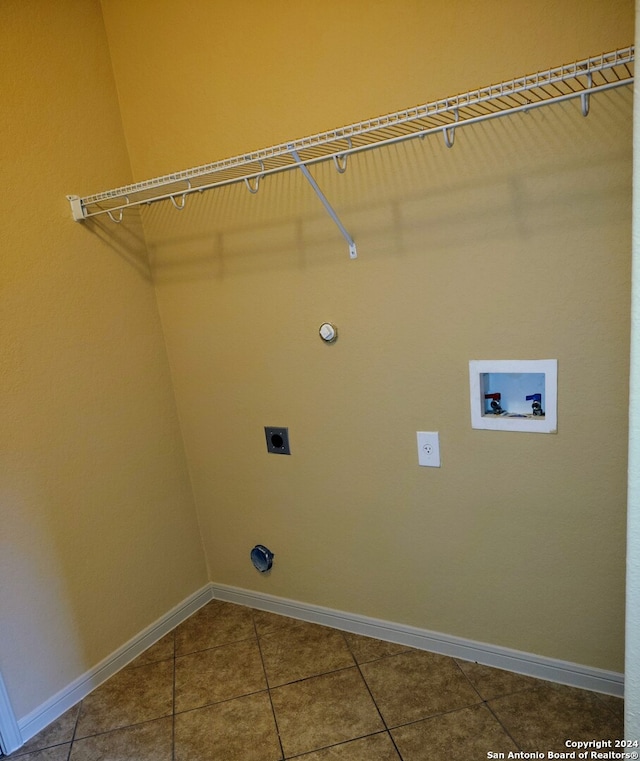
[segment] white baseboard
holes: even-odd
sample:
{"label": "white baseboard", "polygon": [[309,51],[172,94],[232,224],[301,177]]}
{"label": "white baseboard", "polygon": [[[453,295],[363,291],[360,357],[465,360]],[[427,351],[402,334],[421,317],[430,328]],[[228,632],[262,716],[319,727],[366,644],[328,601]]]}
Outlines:
{"label": "white baseboard", "polygon": [[182,602],[89,670],[17,722],[21,738],[22,745],[86,696],[93,690],[108,679],[212,599],[212,586],[208,584]]}
{"label": "white baseboard", "polygon": [[482,664],[549,681],[611,695],[622,697],[624,692],[624,678],[623,674],[475,641],[405,625],[299,602],[262,593],[219,584],[211,584],[213,598],[231,602],[315,623],[428,651]]}
{"label": "white baseboard", "polygon": [[23,743],[22,736],[18,726],[12,706],[1,675],[0,673],[0,751],[6,755],[18,749]]}

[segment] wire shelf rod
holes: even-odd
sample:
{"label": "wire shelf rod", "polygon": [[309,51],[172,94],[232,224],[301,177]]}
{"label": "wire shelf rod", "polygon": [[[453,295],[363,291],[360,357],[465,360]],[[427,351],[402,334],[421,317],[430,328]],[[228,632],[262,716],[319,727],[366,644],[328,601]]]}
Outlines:
{"label": "wire shelf rod", "polygon": [[[286,171],[327,161],[337,156],[344,157],[430,135],[442,133],[444,129],[458,129],[471,124],[476,124],[509,114],[524,113],[534,109],[579,98],[586,94],[595,94],[633,84],[633,76],[593,87],[589,89],[574,91],[555,97],[522,103],[507,110],[497,110],[464,119],[457,122],[450,121],[402,135],[398,135],[371,143],[345,148],[258,171],[215,181],[184,189],[177,189],[156,195],[90,211],[83,208],[83,218],[85,219],[143,205],[147,205],[172,198],[203,192],[241,182],[246,179],[250,181]],[[101,195],[101,200],[107,200],[111,197],[125,197],[124,193],[113,191],[114,196]],[[182,178],[170,181],[179,182],[186,178]],[[86,204],[88,199],[79,199]],[[130,194],[133,186],[128,186]]]}

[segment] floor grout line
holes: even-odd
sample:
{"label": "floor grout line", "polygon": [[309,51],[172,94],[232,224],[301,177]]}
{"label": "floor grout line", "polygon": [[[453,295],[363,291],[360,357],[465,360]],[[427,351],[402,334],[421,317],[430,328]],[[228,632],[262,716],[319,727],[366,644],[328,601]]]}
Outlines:
{"label": "floor grout line", "polygon": [[282,741],[281,733],[278,724],[277,717],[273,703],[266,666],[260,640],[261,639],[259,634],[254,612],[252,610],[252,617],[256,640],[260,656],[266,686],[273,718],[280,748],[281,758],[285,759],[284,747]]}
{"label": "floor grout line", "polygon": [[503,723],[495,712],[490,705],[488,701],[483,702],[494,717],[505,733],[512,741],[518,750],[519,751],[523,751],[522,745],[516,741],[516,740],[508,729]]}

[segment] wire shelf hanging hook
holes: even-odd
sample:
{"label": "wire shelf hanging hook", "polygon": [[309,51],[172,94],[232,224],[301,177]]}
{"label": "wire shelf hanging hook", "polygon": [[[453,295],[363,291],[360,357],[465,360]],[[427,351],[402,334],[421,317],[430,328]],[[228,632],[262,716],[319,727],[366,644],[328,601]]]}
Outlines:
{"label": "wire shelf hanging hook", "polygon": [[116,218],[116,215],[115,217],[112,211],[107,211],[107,215],[111,220],[113,222],[116,224],[120,224],[122,222],[123,216],[123,210],[121,209],[119,210],[119,214]]}
{"label": "wire shelf hanging hook", "polygon": [[244,181],[249,192],[253,194],[258,193],[260,181],[264,175],[265,166],[264,162],[260,159],[261,174],[259,174],[253,178],[253,186],[251,183],[250,178],[245,178]]}
{"label": "wire shelf hanging hook", "polygon": [[[183,210],[185,208],[187,191],[183,192],[185,193],[180,194],[180,198],[182,199],[180,204],[176,199],[176,196],[170,194],[169,198],[175,209],[179,210]],[[191,183],[189,179],[186,180],[189,191],[191,188]]]}
{"label": "wire shelf hanging hook", "polygon": [[[334,156],[333,160],[337,171],[341,174],[345,173],[347,166],[348,153],[342,153]],[[348,150],[351,150],[352,146],[352,141],[350,137],[346,138]]]}
{"label": "wire shelf hanging hook", "polygon": [[[455,126],[445,126],[443,130],[444,141],[447,148],[452,148],[455,140]],[[456,124],[459,120],[459,112],[457,108],[454,109],[455,119]]]}
{"label": "wire shelf hanging hook", "polygon": [[590,72],[586,75],[587,77],[587,92],[585,92],[580,95],[581,105],[581,110],[584,117],[588,116],[590,108],[590,95],[589,91],[592,87],[593,79],[592,75]]}
{"label": "wire shelf hanging hook", "polygon": [[[123,208],[118,209],[119,213],[116,217],[113,211],[110,210],[106,212],[111,221],[116,224],[120,224],[123,219]],[[129,204],[129,197],[125,195],[124,198],[125,204]]]}

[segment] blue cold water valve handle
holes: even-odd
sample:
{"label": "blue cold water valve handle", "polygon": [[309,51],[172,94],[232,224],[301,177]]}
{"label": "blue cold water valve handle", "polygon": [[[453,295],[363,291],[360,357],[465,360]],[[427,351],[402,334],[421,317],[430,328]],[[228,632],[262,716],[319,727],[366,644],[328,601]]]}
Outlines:
{"label": "blue cold water valve handle", "polygon": [[530,395],[526,396],[526,401],[532,401],[532,412],[534,416],[543,416],[544,414],[541,404],[541,398],[542,398],[540,393]]}

